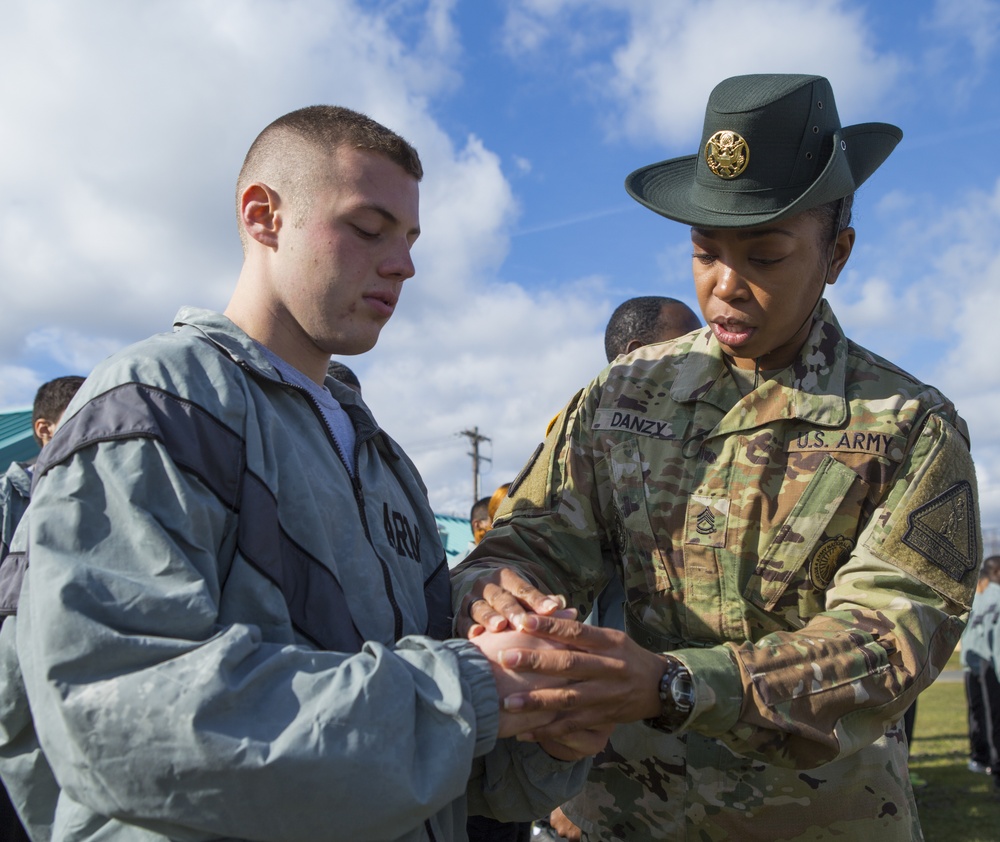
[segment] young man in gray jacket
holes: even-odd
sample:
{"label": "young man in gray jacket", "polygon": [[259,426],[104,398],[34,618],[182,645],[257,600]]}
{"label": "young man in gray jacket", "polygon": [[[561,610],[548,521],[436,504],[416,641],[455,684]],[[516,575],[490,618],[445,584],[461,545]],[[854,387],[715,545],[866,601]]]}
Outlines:
{"label": "young man in gray jacket", "polygon": [[246,260],[225,315],[187,308],[178,313],[172,333],[158,335],[109,359],[92,374],[37,467],[33,500],[8,559],[25,571],[16,620],[3,626],[0,650],[0,770],[34,837],[62,840],[268,840],[465,839],[466,787],[470,809],[508,820],[542,814],[581,786],[599,734],[540,744],[505,739],[535,728],[555,715],[504,713],[497,701],[527,680],[496,666],[491,642],[452,639],[447,565],[422,481],[404,453],[378,426],[358,394],[325,375],[330,356],[363,353],[374,345],[414,270],[409,251],[418,235],[419,157],[409,144],[374,121],[345,109],[317,105],[284,116],[263,131],[248,153],[237,185],[237,207]]}

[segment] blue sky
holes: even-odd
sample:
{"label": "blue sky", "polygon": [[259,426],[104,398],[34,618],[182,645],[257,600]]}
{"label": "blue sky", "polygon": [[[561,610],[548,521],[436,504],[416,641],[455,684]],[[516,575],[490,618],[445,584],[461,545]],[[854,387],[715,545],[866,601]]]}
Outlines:
{"label": "blue sky", "polygon": [[664,293],[693,303],[687,230],[632,203],[621,183],[638,166],[697,150],[706,96],[722,77],[749,72],[809,72],[830,77],[844,124],[883,120],[903,127],[904,141],[858,195],[856,253],[828,297],[851,337],[943,390],[970,422],[985,525],[1000,528],[1000,371],[992,315],[1000,309],[1000,3],[987,0],[892,2],[674,0],[331,0],[93,1],[87,4],[34,0],[7,4],[0,39],[0,67],[9,81],[0,91],[0,180],[7,200],[0,205],[0,407],[28,405],[39,382],[65,372],[85,373],[108,353],[168,326],[182,303],[224,309],[240,266],[231,190],[244,153],[256,133],[274,117],[303,105],[330,101],[363,110],[406,135],[421,151],[426,171],[421,200],[423,235],[414,252],[417,271],[375,350],[350,360],[381,423],[415,457],[437,510],[466,515],[472,494],[468,441],[457,433],[478,425],[493,463],[483,478],[483,493],[513,477],[559,407],[601,368],[603,326],[617,302],[634,295]]}

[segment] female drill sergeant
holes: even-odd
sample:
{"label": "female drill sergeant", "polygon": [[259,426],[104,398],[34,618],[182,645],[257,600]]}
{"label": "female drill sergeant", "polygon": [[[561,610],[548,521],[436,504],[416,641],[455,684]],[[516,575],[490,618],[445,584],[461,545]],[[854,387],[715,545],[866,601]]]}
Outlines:
{"label": "female drill sergeant", "polygon": [[[902,136],[898,128],[881,123],[841,127],[829,82],[817,76],[763,75],[727,78],[710,95],[699,154],[646,166],[627,177],[626,190],[644,206],[691,227],[695,287],[707,329],[619,358],[572,399],[516,482],[492,532],[455,575],[458,630],[478,635],[513,625],[560,639],[577,651],[503,652],[500,662],[522,669],[563,672],[577,681],[571,688],[512,696],[507,707],[569,706],[567,714],[534,736],[610,722],[622,723],[596,759],[585,791],[563,808],[588,840],[921,839],[898,718],[943,667],[962,630],[980,560],[975,479],[965,424],[945,396],[847,339],[822,293],[841,273],[855,241],[850,222],[853,193],[888,156]],[[580,625],[555,609],[562,594],[582,617],[611,576],[625,584],[626,633]]]}

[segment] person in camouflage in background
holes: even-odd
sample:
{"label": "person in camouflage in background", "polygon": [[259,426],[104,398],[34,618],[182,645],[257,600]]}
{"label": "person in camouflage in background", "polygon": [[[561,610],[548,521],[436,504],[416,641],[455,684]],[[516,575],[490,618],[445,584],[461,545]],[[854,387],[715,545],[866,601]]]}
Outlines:
{"label": "person in camouflage in background", "polygon": [[[457,630],[476,636],[512,626],[568,642],[576,651],[503,652],[500,663],[519,669],[561,673],[577,681],[568,688],[515,695],[504,702],[509,709],[573,706],[539,735],[621,722],[595,761],[586,790],[563,808],[587,840],[922,839],[907,769],[907,747],[898,721],[912,700],[938,676],[963,630],[981,558],[975,477],[965,424],[944,395],[847,339],[822,292],[838,278],[854,246],[850,217],[854,190],[885,160],[902,136],[896,127],[878,123],[841,127],[829,82],[818,76],[760,75],[726,79],[711,92],[699,154],[655,164],[630,174],[625,187],[642,205],[691,227],[695,286],[707,329],[618,359],[572,399],[513,485],[491,533],[454,575]],[[581,616],[611,577],[623,580],[627,633],[582,625],[556,609],[567,604]]]}

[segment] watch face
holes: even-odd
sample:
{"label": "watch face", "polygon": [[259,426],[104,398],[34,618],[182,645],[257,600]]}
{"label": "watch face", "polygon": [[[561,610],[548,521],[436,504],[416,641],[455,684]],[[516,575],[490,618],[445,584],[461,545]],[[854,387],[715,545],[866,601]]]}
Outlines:
{"label": "watch face", "polygon": [[690,711],[694,703],[694,690],[690,675],[686,669],[674,676],[670,686],[670,689],[673,700],[678,709],[685,711]]}
{"label": "watch face", "polygon": [[659,695],[661,702],[660,716],[645,722],[650,726],[666,733],[673,733],[682,727],[689,716],[694,705],[694,689],[690,673],[685,665],[674,656],[666,655],[666,666],[659,683]]}

